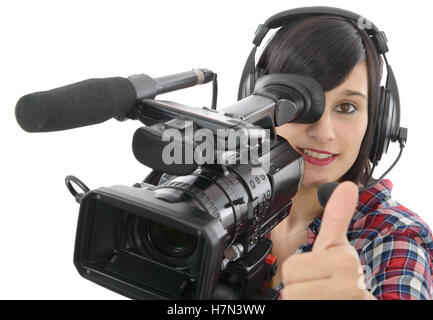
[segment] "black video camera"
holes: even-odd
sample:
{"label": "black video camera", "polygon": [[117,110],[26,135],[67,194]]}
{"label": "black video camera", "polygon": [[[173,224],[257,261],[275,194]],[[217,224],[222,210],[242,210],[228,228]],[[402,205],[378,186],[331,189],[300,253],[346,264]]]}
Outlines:
{"label": "black video camera", "polygon": [[[80,210],[76,236],[74,262],[80,274],[85,278],[128,297],[138,299],[275,299],[278,293],[270,288],[264,290],[264,283],[273,277],[277,264],[271,253],[272,243],[267,236],[272,229],[289,214],[293,198],[302,183],[305,161],[286,140],[275,134],[275,128],[288,122],[311,123],[317,121],[323,113],[325,98],[322,88],[314,79],[294,74],[273,74],[261,77],[257,82],[253,94],[220,111],[215,110],[216,98],[212,108],[194,108],[169,101],[155,100],[156,95],[213,80],[216,89],[216,75],[205,68],[191,71],[160,78],[152,78],[144,74],[123,78],[91,79],[56,89],[26,95],[19,100],[16,107],[16,118],[21,127],[28,132],[43,132],[69,129],[99,123],[114,117],[119,120],[136,119],[147,125],[137,130],[133,138],[133,152],[138,161],[154,169],[144,181],[133,186],[118,185],[90,190],[78,179],[72,176],[66,177],[66,184],[80,204]],[[207,130],[207,139],[190,139],[196,130]],[[84,192],[78,193],[71,184],[81,186]],[[167,139],[166,132],[176,132]],[[172,161],[175,153],[181,158]]]}

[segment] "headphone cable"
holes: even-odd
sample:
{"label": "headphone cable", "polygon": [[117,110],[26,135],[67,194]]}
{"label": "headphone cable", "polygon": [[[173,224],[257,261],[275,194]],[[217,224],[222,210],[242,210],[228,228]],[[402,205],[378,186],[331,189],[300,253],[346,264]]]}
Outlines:
{"label": "headphone cable", "polygon": [[[382,181],[387,174],[391,171],[400,159],[401,156],[404,148],[405,146],[405,139],[399,139],[400,149],[400,151],[396,159],[393,163],[374,183],[370,184],[365,187],[361,189],[360,189],[359,193],[360,195],[366,190],[375,186],[381,181]],[[375,168],[377,164],[377,163],[378,162],[374,163],[372,170],[369,177],[367,181],[369,181]]]}

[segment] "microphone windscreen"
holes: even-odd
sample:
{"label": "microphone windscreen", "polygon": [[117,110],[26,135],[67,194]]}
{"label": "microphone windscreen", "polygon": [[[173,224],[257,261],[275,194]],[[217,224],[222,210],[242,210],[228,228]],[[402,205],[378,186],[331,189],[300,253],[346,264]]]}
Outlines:
{"label": "microphone windscreen", "polygon": [[339,184],[340,183],[335,182],[331,182],[329,183],[323,184],[318,188],[317,193],[319,202],[322,207],[325,208],[326,204],[330,197],[332,193]]}
{"label": "microphone windscreen", "polygon": [[128,79],[120,77],[111,77],[113,78],[94,79],[90,79],[79,82],[47,91],[36,92],[21,97],[17,103],[15,113],[18,124],[27,132],[45,132],[63,130],[95,124],[103,122],[113,117],[123,117],[128,111],[134,107],[136,100],[136,93],[132,84]]}

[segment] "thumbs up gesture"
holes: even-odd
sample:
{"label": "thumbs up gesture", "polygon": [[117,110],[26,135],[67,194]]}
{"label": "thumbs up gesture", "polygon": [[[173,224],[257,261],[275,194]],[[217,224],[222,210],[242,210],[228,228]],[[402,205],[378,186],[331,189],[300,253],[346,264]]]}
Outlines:
{"label": "thumbs up gesture", "polygon": [[282,275],[284,286],[281,292],[282,299],[290,300],[295,299],[351,299],[355,300],[376,299],[365,288],[365,283],[361,263],[355,248],[350,245],[346,234],[358,200],[358,188],[351,182],[342,182],[334,191],[329,199],[325,208],[319,233],[315,241],[312,252],[289,256],[282,264]]}

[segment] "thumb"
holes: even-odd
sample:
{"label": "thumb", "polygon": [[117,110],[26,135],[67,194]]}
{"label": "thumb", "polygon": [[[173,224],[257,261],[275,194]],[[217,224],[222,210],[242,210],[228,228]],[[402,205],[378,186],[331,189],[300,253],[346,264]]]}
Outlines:
{"label": "thumb", "polygon": [[319,233],[316,239],[313,247],[313,251],[321,251],[340,245],[348,244],[347,235],[347,231],[352,217],[356,208],[359,190],[355,184],[349,181],[346,181],[342,183],[334,190],[325,207]]}

